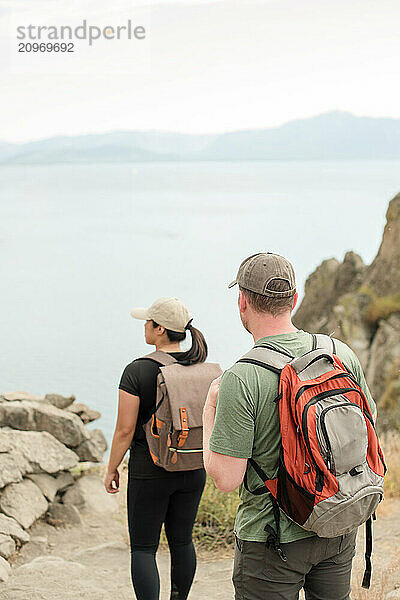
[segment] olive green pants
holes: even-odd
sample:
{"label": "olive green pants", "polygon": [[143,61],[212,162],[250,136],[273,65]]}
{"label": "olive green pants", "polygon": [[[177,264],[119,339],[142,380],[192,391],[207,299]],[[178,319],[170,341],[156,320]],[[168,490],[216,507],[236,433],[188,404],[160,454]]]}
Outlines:
{"label": "olive green pants", "polygon": [[237,538],[234,564],[233,579],[235,590],[235,600],[298,600],[300,590],[304,588],[306,600],[349,600],[352,562],[355,552],[356,531],[346,535],[328,539],[315,536],[282,545],[288,560],[283,561],[275,551],[267,547],[266,543],[258,542],[244,541]]}

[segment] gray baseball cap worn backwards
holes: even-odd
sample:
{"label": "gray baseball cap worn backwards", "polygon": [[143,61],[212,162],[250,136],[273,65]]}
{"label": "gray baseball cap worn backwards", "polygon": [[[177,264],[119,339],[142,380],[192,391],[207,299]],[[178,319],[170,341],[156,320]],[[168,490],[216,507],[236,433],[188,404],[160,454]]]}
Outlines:
{"label": "gray baseball cap worn backwards", "polygon": [[[230,283],[228,287],[230,288],[237,284],[241,287],[248,290],[268,297],[281,298],[291,297],[295,295],[296,291],[295,273],[292,264],[285,258],[279,255],[268,252],[269,253],[259,253],[252,255],[244,260],[240,266],[235,280]],[[283,281],[288,283],[288,289],[284,291],[277,291],[269,288],[272,282]]]}

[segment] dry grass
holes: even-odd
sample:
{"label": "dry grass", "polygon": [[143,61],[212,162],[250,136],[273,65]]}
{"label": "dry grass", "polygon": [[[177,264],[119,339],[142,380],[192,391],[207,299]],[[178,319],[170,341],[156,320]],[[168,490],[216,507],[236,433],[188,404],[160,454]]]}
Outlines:
{"label": "dry grass", "polygon": [[381,439],[382,446],[385,457],[385,461],[388,469],[385,478],[385,495],[387,498],[400,496],[400,434],[393,432],[387,432]]}
{"label": "dry grass", "polygon": [[360,587],[352,586],[351,600],[385,600],[387,594],[393,590],[393,578],[400,570],[400,559],[395,559],[388,566],[383,573],[381,573],[378,581],[374,581],[375,575],[373,579],[373,583],[370,590],[366,590]]}
{"label": "dry grass", "polygon": [[374,297],[366,309],[364,317],[369,324],[376,325],[380,319],[386,319],[392,314],[400,311],[400,294],[394,294],[380,297]]}
{"label": "dry grass", "polygon": [[224,493],[217,489],[211,479],[208,477],[200,505],[194,529],[194,538],[195,542],[198,547],[212,551],[231,547],[234,541],[233,532],[234,522],[239,502],[238,492]]}

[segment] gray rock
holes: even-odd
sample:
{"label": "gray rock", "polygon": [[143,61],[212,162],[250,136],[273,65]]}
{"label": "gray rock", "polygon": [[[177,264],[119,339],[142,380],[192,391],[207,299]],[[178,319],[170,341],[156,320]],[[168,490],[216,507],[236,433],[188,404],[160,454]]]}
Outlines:
{"label": "gray rock", "polygon": [[48,503],[39,488],[31,480],[23,480],[22,482],[9,484],[0,494],[0,508],[6,515],[14,518],[20,525],[26,529],[30,527],[34,522],[45,513],[48,507]]}
{"label": "gray rock", "polygon": [[78,484],[79,480],[72,487],[68,488],[62,498],[63,505],[72,505],[82,510],[85,506],[85,498]]}
{"label": "gray rock", "polygon": [[83,423],[87,424],[101,417],[101,413],[97,411],[89,409],[85,404],[81,403],[74,403],[69,406],[67,410],[79,416]]}
{"label": "gray rock", "polygon": [[398,589],[396,589],[390,592],[385,596],[385,600],[400,600],[400,588]]}
{"label": "gray rock", "polygon": [[118,501],[116,497],[106,493],[103,482],[100,478],[93,475],[87,475],[80,478],[71,489],[70,487],[63,497],[64,504],[72,504],[81,509],[86,509],[95,512],[113,512],[118,509]]}
{"label": "gray rock", "polygon": [[75,505],[71,504],[61,504],[56,502],[49,505],[49,508],[46,514],[46,519],[48,523],[54,526],[78,525],[82,522],[81,517],[79,511]]}
{"label": "gray rock", "polygon": [[338,297],[335,291],[335,283],[340,265],[339,261],[333,258],[324,261],[306,280],[304,297],[294,316],[294,322],[298,328],[305,329],[312,332],[331,333],[326,331],[327,322],[335,302]]}
{"label": "gray rock", "polygon": [[30,402],[24,401],[10,401],[7,403],[2,403],[0,406],[0,423],[2,427],[8,426],[13,429],[30,430],[36,430],[34,419],[34,410],[33,406],[39,406],[39,403],[35,402],[34,405]]}
{"label": "gray rock", "polygon": [[59,493],[64,491],[75,483],[75,479],[69,471],[64,471],[57,474],[56,479]]}
{"label": "gray rock", "polygon": [[48,537],[44,536],[32,536],[30,542],[31,543],[40,545],[45,546],[48,544]]}
{"label": "gray rock", "polygon": [[370,353],[370,357],[366,374],[367,379],[374,397],[379,400],[385,389],[388,378],[393,367],[393,363],[400,358],[400,313],[393,314],[386,320],[381,320],[371,346]]}
{"label": "gray rock", "polygon": [[25,400],[29,401],[40,402],[44,401],[44,396],[33,394],[23,391],[15,391],[13,392],[8,392],[1,395],[1,398],[7,401],[21,401]]}
{"label": "gray rock", "polygon": [[28,472],[32,472],[32,468],[29,461],[25,457],[18,447],[16,441],[16,437],[21,432],[17,432],[9,428],[0,426],[0,454],[7,454],[11,455],[14,462],[18,470],[23,474]]}
{"label": "gray rock", "polygon": [[10,536],[3,534],[0,533],[0,557],[7,559],[15,553],[16,547],[15,541]]}
{"label": "gray rock", "polygon": [[342,338],[340,328],[332,311],[343,295],[357,291],[361,284],[366,268],[360,256],[352,252],[347,252],[341,264],[335,259],[325,260],[308,278],[305,285],[305,294],[302,302],[295,314],[294,321],[297,327],[304,329],[313,333],[321,333],[330,334],[334,332],[335,337]]}
{"label": "gray rock", "polygon": [[3,583],[7,582],[10,576],[11,572],[11,567],[7,561],[4,558],[0,557],[0,582]]}
{"label": "gray rock", "polygon": [[76,448],[75,449],[76,454],[78,455],[81,461],[97,462],[101,462],[103,458],[104,453],[107,449],[107,443],[105,439],[104,435],[100,429],[96,429],[89,432],[90,439],[85,441]]}
{"label": "gray rock", "polygon": [[58,491],[58,487],[56,478],[44,473],[38,474],[31,474],[27,476],[30,479],[35,483],[49,502],[53,502]]}
{"label": "gray rock", "polygon": [[333,310],[335,323],[331,325],[335,331],[335,337],[338,337],[352,348],[357,355],[364,370],[368,363],[371,335],[372,337],[372,329],[366,322],[363,317],[366,308],[370,302],[370,296],[359,293],[349,293],[341,297],[338,303]]}
{"label": "gray rock", "polygon": [[62,443],[69,447],[75,447],[90,437],[79,417],[69,412],[61,410],[49,404],[43,403],[22,401],[20,402],[15,401],[0,404],[0,422],[3,426],[7,426],[17,430],[36,431],[47,431]]}
{"label": "gray rock", "polygon": [[376,292],[380,296],[398,294],[400,287],[400,247],[399,243],[400,235],[400,192],[390,201],[386,216],[387,220],[382,238],[382,242],[377,255],[368,269],[363,284]]}
{"label": "gray rock", "polygon": [[356,292],[362,283],[367,270],[367,267],[359,255],[352,251],[349,251],[345,254],[343,262],[339,266],[335,283],[335,291],[338,297],[350,292]]}
{"label": "gray rock", "polygon": [[74,395],[68,397],[57,394],[47,394],[44,398],[45,401],[60,409],[65,409],[71,405],[75,400],[75,396],[72,396]]}
{"label": "gray rock", "polygon": [[21,527],[17,521],[13,518],[0,513],[0,533],[10,536],[19,544],[27,543],[30,539],[30,535],[25,531]]}
{"label": "gray rock", "polygon": [[73,451],[67,448],[50,434],[46,432],[22,431],[17,431],[7,428],[0,428],[0,448],[7,448],[17,463],[19,468],[23,474],[28,473],[55,473],[72,468],[78,463],[78,457]]}
{"label": "gray rock", "polygon": [[10,483],[15,483],[21,481],[23,477],[23,473],[20,468],[15,458],[10,454],[4,453],[0,453],[0,489]]}

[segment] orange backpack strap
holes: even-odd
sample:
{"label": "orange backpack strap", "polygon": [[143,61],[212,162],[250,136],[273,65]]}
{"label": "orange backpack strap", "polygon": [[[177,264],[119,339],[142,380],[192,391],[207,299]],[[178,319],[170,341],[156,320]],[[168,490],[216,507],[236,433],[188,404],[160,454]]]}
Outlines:
{"label": "orange backpack strap", "polygon": [[178,437],[178,447],[181,448],[185,443],[189,434],[188,419],[187,409],[184,407],[180,407],[179,411],[180,415],[181,425],[181,432]]}

